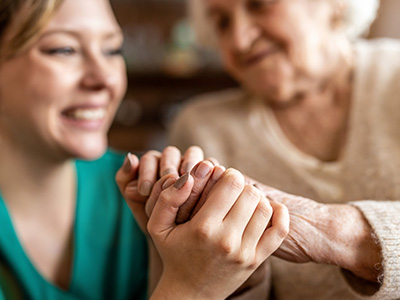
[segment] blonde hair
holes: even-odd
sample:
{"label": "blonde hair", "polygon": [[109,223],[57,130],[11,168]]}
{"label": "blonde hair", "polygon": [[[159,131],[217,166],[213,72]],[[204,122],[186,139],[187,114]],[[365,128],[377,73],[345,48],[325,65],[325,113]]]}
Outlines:
{"label": "blonde hair", "polygon": [[62,2],[64,0],[0,0],[0,62],[9,59],[25,50],[34,42],[38,35],[53,15]]}
{"label": "blonde hair", "polygon": [[[343,27],[348,39],[353,40],[361,36],[366,33],[376,17],[379,7],[379,0],[331,0],[334,1],[343,1],[345,8],[343,12]],[[216,36],[207,19],[204,3],[204,0],[188,0],[188,12],[191,23],[195,33],[197,43],[201,46],[209,48],[216,48]]]}

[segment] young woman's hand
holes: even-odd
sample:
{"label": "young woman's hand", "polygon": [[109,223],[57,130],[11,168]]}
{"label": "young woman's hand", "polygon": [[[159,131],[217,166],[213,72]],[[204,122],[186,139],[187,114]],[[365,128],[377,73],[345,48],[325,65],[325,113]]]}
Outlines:
{"label": "young woman's hand", "polygon": [[163,261],[164,267],[161,279],[151,299],[224,299],[234,292],[254,271],[258,266],[278,248],[288,232],[289,220],[288,213],[285,207],[278,203],[270,203],[256,187],[245,185],[243,176],[236,170],[228,169],[217,182],[213,184],[206,197],[190,220],[181,224],[176,223],[179,208],[189,197],[194,184],[193,177],[187,174],[176,181],[173,175],[164,176],[152,191],[162,190],[150,211],[151,215],[148,224],[148,230]]}
{"label": "young woman's hand", "polygon": [[203,151],[198,147],[192,146],[182,155],[180,151],[175,147],[169,145],[162,153],[154,150],[146,152],[140,159],[136,156],[129,153],[125,159],[124,163],[116,174],[116,180],[120,190],[143,232],[147,232],[147,227],[148,217],[145,212],[145,208],[146,202],[151,192],[156,181],[161,177],[167,174],[171,174],[176,178],[192,169],[195,164],[204,159]]}

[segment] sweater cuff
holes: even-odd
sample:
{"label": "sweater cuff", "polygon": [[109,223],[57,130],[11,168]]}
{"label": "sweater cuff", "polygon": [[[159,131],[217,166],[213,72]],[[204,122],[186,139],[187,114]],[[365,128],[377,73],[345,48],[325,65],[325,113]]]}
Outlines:
{"label": "sweater cuff", "polygon": [[348,203],[351,205],[355,206],[362,212],[372,228],[376,239],[380,245],[382,253],[383,275],[379,278],[382,285],[377,292],[373,295],[373,298],[380,299],[396,299],[400,298],[400,212],[400,201],[368,201],[360,201]]}

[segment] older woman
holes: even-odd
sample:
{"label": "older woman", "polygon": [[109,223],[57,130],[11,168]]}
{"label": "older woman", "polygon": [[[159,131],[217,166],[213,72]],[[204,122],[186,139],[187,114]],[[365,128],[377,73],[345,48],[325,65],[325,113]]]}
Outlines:
{"label": "older woman", "polygon": [[235,167],[259,181],[280,190],[265,189],[268,197],[286,203],[291,215],[290,233],[276,255],[286,260],[272,259],[272,286],[275,299],[354,299],[364,294],[381,299],[400,299],[400,185],[400,100],[400,42],[391,40],[362,41],[355,38],[366,31],[373,20],[378,6],[377,1],[333,0],[276,0],[272,1],[250,0],[192,0],[193,19],[202,41],[216,46],[227,71],[241,84],[240,88],[199,97],[185,106],[173,125],[171,133],[172,143],[183,149],[193,144],[203,147],[207,155],[213,155],[225,165]]}

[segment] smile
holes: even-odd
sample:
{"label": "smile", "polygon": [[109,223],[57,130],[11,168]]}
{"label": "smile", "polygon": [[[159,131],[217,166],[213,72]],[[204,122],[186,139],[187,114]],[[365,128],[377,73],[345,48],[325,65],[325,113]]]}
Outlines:
{"label": "smile", "polygon": [[106,109],[104,108],[79,108],[77,109],[70,110],[64,113],[66,114],[64,115],[75,120],[84,121],[96,121],[104,119],[106,115]]}
{"label": "smile", "polygon": [[246,57],[242,60],[243,65],[250,66],[257,63],[261,61],[272,54],[276,52],[278,50],[274,47],[273,47],[263,51],[259,52],[255,54],[250,55]]}

